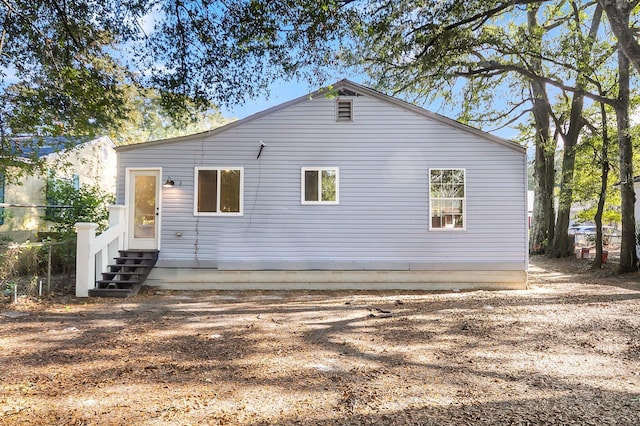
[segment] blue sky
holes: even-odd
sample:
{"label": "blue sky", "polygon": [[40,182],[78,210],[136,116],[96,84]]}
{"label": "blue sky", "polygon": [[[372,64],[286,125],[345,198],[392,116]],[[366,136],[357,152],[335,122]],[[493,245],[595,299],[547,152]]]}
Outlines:
{"label": "blue sky", "polygon": [[237,105],[230,107],[220,107],[220,111],[224,117],[241,119],[253,114],[293,99],[315,90],[316,89],[310,89],[307,83],[279,81],[270,86],[270,95],[263,94],[258,99],[247,99],[243,105]]}

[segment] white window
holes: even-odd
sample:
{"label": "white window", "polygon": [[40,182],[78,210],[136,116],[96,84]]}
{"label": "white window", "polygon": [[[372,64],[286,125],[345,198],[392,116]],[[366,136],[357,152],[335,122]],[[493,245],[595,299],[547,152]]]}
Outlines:
{"label": "white window", "polygon": [[336,122],[353,122],[353,103],[351,99],[336,99]]}
{"label": "white window", "polygon": [[466,192],[465,187],[465,169],[429,169],[429,183],[430,229],[434,230],[439,229],[455,229],[460,230],[465,229],[466,223],[465,218],[466,200],[465,196]]}
{"label": "white window", "polygon": [[243,209],[243,177],[244,171],[242,167],[227,168],[223,167],[199,167],[195,169],[195,185],[194,214],[206,216],[221,215],[234,215],[238,216],[242,215]]}
{"label": "white window", "polygon": [[339,168],[315,168],[310,167],[301,169],[301,204],[338,204],[339,200]]}

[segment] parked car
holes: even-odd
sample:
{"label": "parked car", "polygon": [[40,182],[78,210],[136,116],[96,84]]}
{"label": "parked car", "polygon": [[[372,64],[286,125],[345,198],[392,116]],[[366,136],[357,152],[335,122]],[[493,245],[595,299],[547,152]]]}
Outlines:
{"label": "parked car", "polygon": [[[569,235],[574,235],[576,244],[588,245],[595,243],[596,233],[596,224],[583,223],[581,224],[576,224],[569,227]],[[603,244],[606,245],[617,242],[621,235],[619,230],[612,226],[603,226]]]}

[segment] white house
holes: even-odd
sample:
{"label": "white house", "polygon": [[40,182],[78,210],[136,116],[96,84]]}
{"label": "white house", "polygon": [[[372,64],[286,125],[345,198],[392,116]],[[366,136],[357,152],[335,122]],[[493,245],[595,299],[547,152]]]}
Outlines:
{"label": "white house", "polygon": [[525,149],[518,145],[343,79],[329,89],[306,95],[209,132],[184,137],[119,147],[117,202],[124,206],[125,231],[124,248],[139,250],[158,250],[158,260],[145,283],[163,288],[274,289],[326,288],[375,289],[389,288],[414,289],[526,288],[528,258],[527,181]]}
{"label": "white house", "polygon": [[14,241],[21,241],[33,238],[38,231],[48,231],[49,223],[44,219],[45,213],[44,207],[48,204],[47,195],[47,186],[53,179],[67,179],[77,185],[96,185],[107,193],[115,193],[117,162],[114,143],[109,137],[103,136],[89,140],[82,138],[49,137],[44,138],[36,153],[47,165],[45,172],[24,176],[18,184],[9,184],[0,173],[0,235]]}

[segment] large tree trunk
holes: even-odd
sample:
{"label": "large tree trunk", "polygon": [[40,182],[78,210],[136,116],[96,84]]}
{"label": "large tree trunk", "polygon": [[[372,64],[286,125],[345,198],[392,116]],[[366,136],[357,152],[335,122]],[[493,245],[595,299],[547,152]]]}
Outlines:
{"label": "large tree trunk", "polygon": [[601,185],[596,213],[594,219],[596,226],[596,256],[592,264],[592,269],[597,269],[601,268],[603,260],[603,243],[602,220],[606,198],[608,181],[608,175],[610,168],[609,157],[609,147],[608,124],[605,104],[600,104],[601,111],[602,133],[602,146],[601,153],[602,157],[601,164]]}
{"label": "large tree trunk", "polygon": [[[553,193],[555,182],[555,161],[556,140],[550,137],[550,126],[551,110],[544,83],[533,80],[530,85],[533,102],[533,113],[535,128],[534,192],[534,202],[529,244],[529,251],[535,254],[546,253],[553,238],[555,216],[553,198]],[[528,10],[528,25],[532,39],[536,40],[536,46],[541,53],[541,41],[536,15],[540,5],[531,5]],[[542,72],[542,60],[533,59],[531,65],[534,70]]]}
{"label": "large tree trunk", "polygon": [[629,128],[629,71],[630,65],[629,60],[622,50],[618,50],[619,70],[619,92],[618,101],[615,106],[618,135],[621,190],[622,237],[620,255],[619,272],[630,272],[636,270],[636,242],[635,233],[636,229],[634,209],[635,205],[634,180],[632,156],[632,146]]}
{"label": "large tree trunk", "polygon": [[584,101],[584,97],[578,93],[574,93],[571,106],[569,131],[563,136],[564,140],[564,148],[557,218],[556,221],[552,246],[548,253],[549,257],[556,258],[572,256],[574,253],[573,240],[569,238],[568,230],[569,226],[571,205],[573,201],[573,192],[575,165],[576,149],[582,128],[584,127],[585,120],[582,116]]}
{"label": "large tree trunk", "polygon": [[534,170],[534,202],[529,245],[531,253],[538,254],[546,252],[553,238],[555,211],[554,213],[553,193],[555,178],[555,166],[554,162],[555,152],[555,142],[550,136],[549,121],[550,117],[549,106],[544,99],[540,99],[535,93],[540,90],[533,89],[534,82],[531,89],[534,94],[534,115],[536,127]]}
{"label": "large tree trunk", "polygon": [[[549,253],[549,257],[567,257],[573,255],[573,241],[569,238],[568,231],[573,194],[576,149],[580,135],[585,123],[583,116],[584,96],[579,91],[585,87],[584,75],[589,72],[587,68],[590,61],[592,47],[598,31],[602,16],[602,8],[598,5],[595,10],[591,21],[588,41],[581,48],[576,85],[578,91],[573,94],[569,119],[569,128],[564,136],[564,149],[558,211],[552,247]],[[577,13],[575,17],[576,24],[580,24],[581,18]]]}
{"label": "large tree trunk", "polygon": [[582,117],[583,96],[575,94],[572,103],[570,129],[564,137],[564,149],[558,208],[552,247],[549,251],[549,257],[559,258],[573,255],[573,243],[568,234],[568,230],[570,218],[570,212],[573,199],[573,191],[575,164],[576,149],[581,129],[585,123]]}

